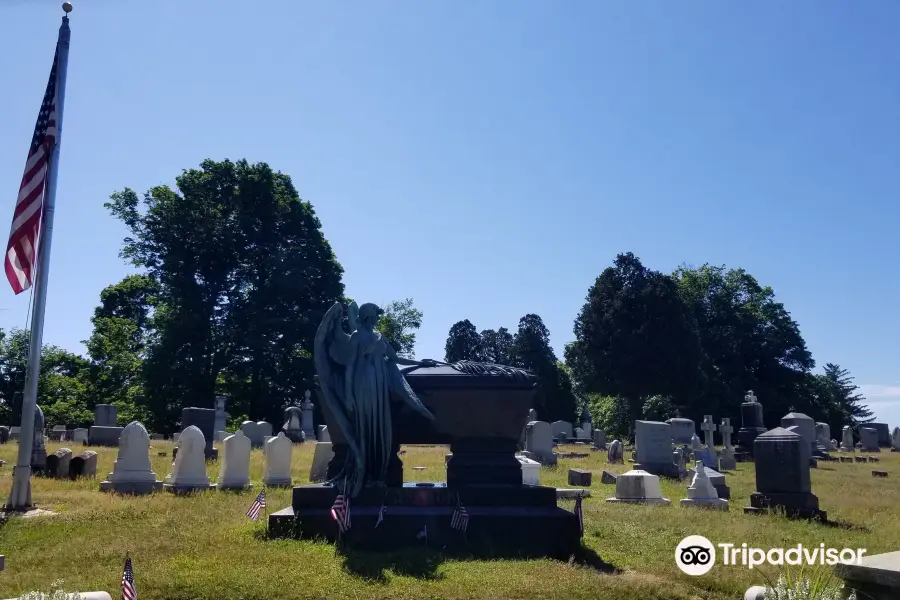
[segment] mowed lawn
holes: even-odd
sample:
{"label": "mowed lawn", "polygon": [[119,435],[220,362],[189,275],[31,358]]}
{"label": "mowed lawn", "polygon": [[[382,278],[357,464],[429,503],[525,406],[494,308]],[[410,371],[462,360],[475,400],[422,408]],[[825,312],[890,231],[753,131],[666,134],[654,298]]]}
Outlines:
{"label": "mowed lawn", "polygon": [[[584,502],[586,529],[584,542],[615,571],[549,560],[451,560],[421,546],[397,555],[356,554],[346,559],[329,544],[292,540],[266,541],[264,524],[250,522],[244,514],[261,486],[263,454],[254,449],[251,468],[255,490],[241,493],[208,492],[180,498],[163,492],[143,497],[122,497],[98,492],[98,484],[112,468],[117,450],[94,448],[99,452],[98,479],[73,481],[36,478],[33,482],[33,498],[40,507],[57,512],[56,516],[10,519],[0,527],[0,554],[6,554],[6,570],[0,574],[0,598],[13,597],[30,590],[48,589],[51,582],[62,578],[68,591],[104,590],[117,598],[125,552],[133,557],[137,589],[142,600],[167,599],[407,598],[411,599],[516,598],[615,600],[733,600],[741,597],[748,586],[766,582],[758,570],[718,565],[707,575],[693,578],[682,574],[674,563],[675,546],[687,535],[703,535],[715,543],[749,544],[764,549],[802,545],[810,547],[865,548],[871,554],[896,550],[900,534],[897,499],[900,492],[900,454],[881,452],[879,464],[822,463],[812,472],[814,492],[836,526],[790,521],[774,516],[747,516],[742,511],[754,486],[754,466],[749,462],[727,477],[732,493],[730,512],[724,513],[680,508],[688,482],[663,482],[664,495],[672,500],[671,506],[646,506],[605,503],[615,486],[600,484],[601,471],[625,472],[627,465],[607,466],[605,452],[594,452],[586,459],[560,459],[558,468],[541,470],[541,484],[565,487],[568,467],[590,469],[594,472],[593,496]],[[444,480],[446,447],[405,447],[406,480]],[[314,445],[294,446],[293,473],[297,485],[307,483]],[[172,443],[152,442],[151,460],[160,480],[170,471]],[[9,463],[0,470],[0,494],[8,495],[17,444],[0,445],[0,457]],[[269,490],[269,510],[279,510],[290,503],[290,490]],[[886,479],[872,477],[873,468],[891,473]],[[559,451],[584,451],[584,447],[559,447]],[[217,465],[209,464],[212,480],[218,477]],[[49,453],[63,445],[49,443]],[[559,501],[571,510],[572,502]]]}

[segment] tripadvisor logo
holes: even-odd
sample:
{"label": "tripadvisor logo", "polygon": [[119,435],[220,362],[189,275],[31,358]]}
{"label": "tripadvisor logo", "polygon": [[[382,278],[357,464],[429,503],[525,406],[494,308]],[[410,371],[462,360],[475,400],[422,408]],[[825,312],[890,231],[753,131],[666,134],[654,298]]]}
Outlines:
{"label": "tripadvisor logo", "polygon": [[722,543],[715,545],[704,536],[687,536],[676,546],[675,557],[676,563],[680,570],[688,575],[699,576],[708,573],[716,563],[717,554],[716,547],[720,552],[722,564],[728,566],[740,566],[752,569],[761,565],[783,566],[818,565],[834,566],[839,563],[852,564],[860,564],[867,550],[859,548],[855,549],[846,548],[842,549],[826,548],[824,544],[810,548],[801,544],[788,548],[773,548],[767,550],[751,547],[744,543],[739,546],[731,543]]}

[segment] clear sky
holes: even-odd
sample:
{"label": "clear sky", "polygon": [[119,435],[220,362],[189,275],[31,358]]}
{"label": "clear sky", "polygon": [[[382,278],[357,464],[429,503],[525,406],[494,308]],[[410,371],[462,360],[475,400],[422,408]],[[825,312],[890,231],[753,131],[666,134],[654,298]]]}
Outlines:
{"label": "clear sky", "polygon": [[[75,0],[45,341],[82,352],[99,291],[132,271],[117,255],[125,231],[102,207],[109,194],[128,185],[141,193],[210,157],[264,161],[291,176],[302,197],[312,202],[342,265],[349,296],[374,303],[412,297],[424,314],[417,356],[442,358],[447,331],[454,322],[468,317],[479,329],[515,326],[530,311],[543,316],[558,356],[572,336],[572,323],[592,282],[619,252],[632,251],[649,267],[669,272],[682,263],[743,267],[775,291],[799,325],[819,366],[832,361],[852,370],[880,420],[900,425],[900,241],[900,79],[898,75],[900,4],[895,1],[796,0],[792,2],[645,2],[501,0],[461,2],[350,2],[198,0]],[[61,13],[58,0],[1,0],[0,10],[0,208],[10,216],[53,53]],[[26,293],[16,298],[4,281],[0,295],[0,328],[26,325]]]}

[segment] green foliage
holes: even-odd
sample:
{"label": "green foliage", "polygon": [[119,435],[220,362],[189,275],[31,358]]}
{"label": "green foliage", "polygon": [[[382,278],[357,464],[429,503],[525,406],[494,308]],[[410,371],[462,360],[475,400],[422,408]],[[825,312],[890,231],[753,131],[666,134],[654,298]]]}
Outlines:
{"label": "green foliage", "polygon": [[458,322],[451,326],[445,346],[445,356],[444,360],[447,362],[457,362],[463,360],[481,361],[482,356],[481,339],[475,326],[468,319]]}
{"label": "green foliage", "polygon": [[49,592],[44,592],[34,591],[28,592],[20,596],[18,600],[81,600],[82,596],[78,592],[70,593],[66,592],[63,586],[63,580],[59,579],[51,583]]}
{"label": "green foliage", "polygon": [[843,369],[837,364],[827,363],[824,368],[825,374],[815,375],[816,391],[819,409],[823,421],[828,423],[834,430],[838,430],[845,425],[850,425],[854,430],[858,430],[859,426],[875,420],[872,412],[862,403],[865,399],[858,391],[858,387],[847,369]]}
{"label": "green foliage", "polygon": [[385,306],[377,324],[377,328],[400,357],[409,358],[415,358],[415,347],[416,331],[422,326],[423,312],[413,307],[413,299],[408,298],[401,301],[394,301]]}
{"label": "green foliage", "polygon": [[480,346],[481,354],[480,359],[485,362],[502,365],[511,365],[514,361],[514,337],[504,326],[496,330],[489,329],[483,330],[480,334]]}
{"label": "green foliage", "polygon": [[774,582],[762,572],[762,577],[766,580],[767,588],[765,596],[766,600],[857,600],[857,593],[853,591],[846,595],[844,594],[843,583],[832,571],[821,568],[803,566],[798,569],[786,566]]}

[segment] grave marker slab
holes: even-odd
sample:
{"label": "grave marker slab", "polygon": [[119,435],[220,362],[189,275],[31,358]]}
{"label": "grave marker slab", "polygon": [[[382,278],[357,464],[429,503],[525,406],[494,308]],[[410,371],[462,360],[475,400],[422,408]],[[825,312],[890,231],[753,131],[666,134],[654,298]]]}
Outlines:
{"label": "grave marker slab", "polygon": [[860,441],[862,445],[862,451],[867,452],[880,452],[878,433],[876,429],[868,427],[860,427],[859,431]]}
{"label": "grave marker slab", "polygon": [[673,461],[673,450],[670,424],[663,422],[637,420],[635,424],[635,442],[637,454],[635,460],[634,470],[644,471],[656,475],[675,478],[679,478],[684,475],[679,468]]}
{"label": "grave marker slab", "polygon": [[240,490],[253,488],[250,482],[250,467],[251,445],[250,440],[239,430],[234,434],[227,436],[222,443],[221,453],[222,457],[217,485],[219,490]]}
{"label": "grave marker slab", "polygon": [[124,494],[148,494],[162,489],[163,483],[156,479],[156,474],[152,472],[149,457],[150,438],[142,423],[134,421],[123,429],[119,446],[118,457],[113,466],[113,470],[100,485],[100,491],[113,492]]}

